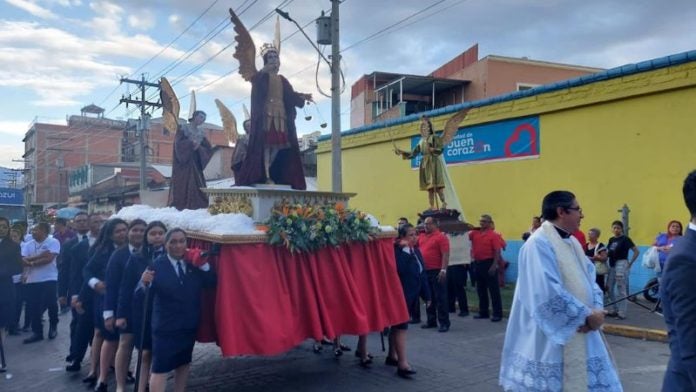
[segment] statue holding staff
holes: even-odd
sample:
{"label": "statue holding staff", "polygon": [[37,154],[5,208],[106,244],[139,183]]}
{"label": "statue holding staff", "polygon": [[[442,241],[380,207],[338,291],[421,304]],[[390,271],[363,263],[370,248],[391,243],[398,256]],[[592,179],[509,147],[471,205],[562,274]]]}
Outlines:
{"label": "statue holding staff", "polygon": [[436,197],[436,193],[439,198],[442,209],[447,209],[447,204],[445,198],[446,172],[446,166],[442,155],[444,148],[452,139],[455,135],[459,125],[466,115],[469,109],[462,110],[451,117],[447,122],[442,136],[437,135],[434,130],[431,122],[427,115],[421,115],[420,129],[421,139],[412,151],[404,151],[394,146],[394,152],[399,155],[404,159],[411,159],[419,155],[422,156],[419,167],[419,184],[420,190],[427,191],[430,208],[432,210],[437,210]]}

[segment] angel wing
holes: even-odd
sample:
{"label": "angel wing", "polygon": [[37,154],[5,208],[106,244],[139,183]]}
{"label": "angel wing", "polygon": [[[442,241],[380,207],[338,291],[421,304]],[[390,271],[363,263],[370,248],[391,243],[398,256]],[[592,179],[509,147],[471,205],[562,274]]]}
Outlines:
{"label": "angel wing", "polygon": [[160,97],[163,109],[163,125],[166,132],[175,133],[178,129],[179,123],[178,121],[179,117],[180,105],[175,93],[168,80],[164,77],[162,77],[160,83]]}
{"label": "angel wing", "polygon": [[459,125],[465,118],[470,109],[471,108],[465,108],[456,113],[447,121],[445,125],[444,130],[442,137],[442,142],[443,146],[447,146],[454,137],[458,131]]}
{"label": "angel wing", "polygon": [[237,43],[233,57],[239,60],[240,63],[239,72],[246,81],[250,81],[257,72],[255,63],[256,55],[256,50],[252,39],[248,31],[241,21],[231,8],[229,9],[231,21],[233,23],[236,34],[235,39]]}
{"label": "angel wing", "polygon": [[239,136],[237,130],[237,123],[236,119],[232,113],[219,99],[214,99],[217,106],[222,120],[223,128],[228,139],[228,143],[232,143],[236,144],[237,140]]}

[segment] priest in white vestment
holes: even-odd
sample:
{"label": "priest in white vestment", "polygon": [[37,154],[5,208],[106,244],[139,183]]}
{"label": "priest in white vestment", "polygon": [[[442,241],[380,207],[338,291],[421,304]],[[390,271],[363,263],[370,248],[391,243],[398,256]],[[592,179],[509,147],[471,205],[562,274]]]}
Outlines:
{"label": "priest in white vestment", "polygon": [[617,372],[600,328],[604,321],[603,294],[595,282],[595,270],[593,264],[586,258],[579,242],[570,234],[579,229],[583,213],[573,193],[565,191],[555,191],[548,194],[542,202],[542,215],[545,221],[540,228],[533,233],[521,249],[519,257],[518,278],[503,349],[499,382],[505,391],[623,391]]}

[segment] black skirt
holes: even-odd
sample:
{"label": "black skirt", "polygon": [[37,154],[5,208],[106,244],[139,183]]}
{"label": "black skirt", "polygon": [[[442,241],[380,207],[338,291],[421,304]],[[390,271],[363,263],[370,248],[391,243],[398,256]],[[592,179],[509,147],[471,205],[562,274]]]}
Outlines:
{"label": "black skirt", "polygon": [[99,294],[95,293],[94,298],[94,305],[93,309],[94,311],[93,315],[94,317],[93,321],[95,326],[101,333],[103,338],[107,341],[111,341],[111,342],[119,340],[119,333],[118,329],[114,327],[114,331],[108,331],[105,327],[103,315],[103,304],[104,296]]}
{"label": "black skirt", "polygon": [[192,359],[192,352],[195,344],[196,330],[191,330],[187,331],[159,333],[153,333],[152,338],[152,373],[167,373],[183,365],[189,364]]}

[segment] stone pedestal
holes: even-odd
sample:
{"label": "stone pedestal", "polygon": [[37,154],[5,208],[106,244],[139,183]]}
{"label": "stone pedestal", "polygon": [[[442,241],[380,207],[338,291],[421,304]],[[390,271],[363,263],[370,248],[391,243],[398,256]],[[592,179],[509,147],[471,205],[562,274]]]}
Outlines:
{"label": "stone pedestal", "polygon": [[289,186],[277,185],[259,185],[254,187],[235,187],[223,189],[215,189],[209,188],[201,189],[209,196],[209,212],[214,213],[243,213],[249,216],[257,223],[263,223],[269,219],[274,205],[284,203],[308,205],[317,205],[334,204],[340,202],[347,208],[349,200],[356,193],[342,193],[292,190]]}

